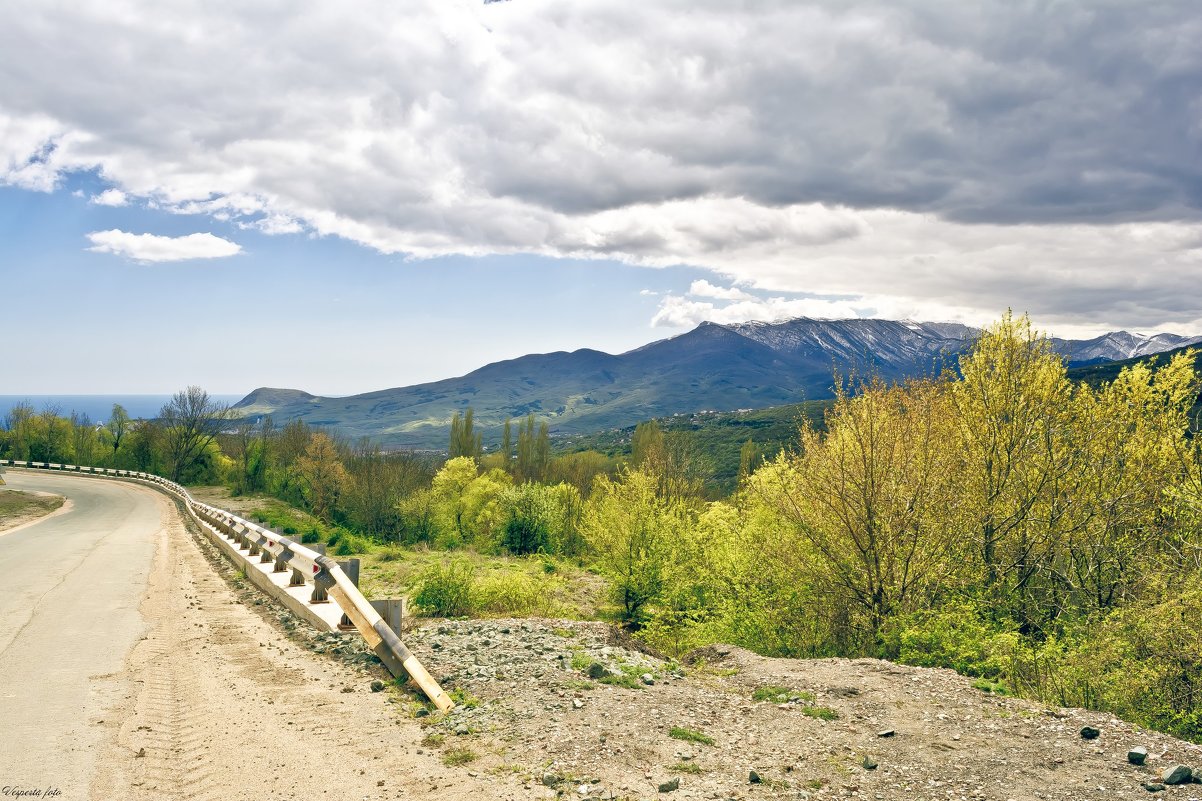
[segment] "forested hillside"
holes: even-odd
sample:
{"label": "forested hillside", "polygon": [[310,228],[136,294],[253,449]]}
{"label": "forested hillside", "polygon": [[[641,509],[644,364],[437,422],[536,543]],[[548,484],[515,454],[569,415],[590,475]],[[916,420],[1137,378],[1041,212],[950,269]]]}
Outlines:
{"label": "forested hillside", "polygon": [[[1181,736],[1202,740],[1202,533],[1202,451],[1188,429],[1200,382],[1193,351],[1127,365],[1079,383],[1025,318],[1006,317],[986,332],[952,374],[890,385],[876,378],[836,397],[819,425],[815,408],[803,408],[795,447],[763,457],[751,447],[742,455],[734,494],[714,501],[707,429],[645,423],[629,433],[629,447],[555,454],[546,426],[531,416],[503,428],[500,448],[486,454],[470,411],[451,423],[449,460],[382,452],[367,443],[349,443],[300,423],[233,426],[193,387],[158,421],[129,424],[122,432],[81,426],[48,412],[10,414],[0,442],[0,455],[124,464],[200,481],[226,480],[235,493],[275,496],[310,515],[275,507],[265,519],[285,531],[367,559],[377,577],[406,564],[424,564],[408,585],[419,608],[438,615],[549,613],[555,600],[603,583],[599,605],[575,604],[576,614],[598,614],[619,621],[668,654],[720,641],[782,656],[877,656],[913,664],[950,667],[979,679],[982,688],[1108,711]],[[530,567],[500,574],[478,572],[488,560],[504,557]],[[741,439],[756,419],[718,418]],[[779,433],[779,416],[757,429]]]}

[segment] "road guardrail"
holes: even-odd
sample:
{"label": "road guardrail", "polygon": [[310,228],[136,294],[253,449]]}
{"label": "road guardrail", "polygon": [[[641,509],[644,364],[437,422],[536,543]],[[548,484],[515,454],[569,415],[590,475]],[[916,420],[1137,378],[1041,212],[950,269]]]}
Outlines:
{"label": "road guardrail", "polygon": [[313,586],[307,602],[311,605],[333,601],[395,678],[409,678],[441,711],[449,711],[455,704],[361,592],[338,563],[301,543],[218,508],[195,500],[182,485],[154,474],[120,469],[0,459],[0,466],[123,479],[150,484],[180,499],[191,515],[206,528],[231,541],[225,551],[245,560],[249,571],[256,568],[252,558],[259,557],[260,564],[273,564],[272,573],[291,573],[289,587]]}

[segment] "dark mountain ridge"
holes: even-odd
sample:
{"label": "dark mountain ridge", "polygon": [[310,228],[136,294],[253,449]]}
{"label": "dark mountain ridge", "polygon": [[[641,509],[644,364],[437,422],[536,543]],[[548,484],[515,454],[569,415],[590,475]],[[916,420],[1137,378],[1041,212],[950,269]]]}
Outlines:
{"label": "dark mountain ridge", "polygon": [[[471,406],[486,443],[497,441],[504,419],[533,413],[557,434],[573,434],[627,426],[644,419],[709,410],[722,411],[762,408],[833,396],[837,376],[876,374],[889,381],[936,374],[970,346],[980,332],[964,325],[866,319],[824,320],[800,318],[779,323],[752,322],[730,325],[703,323],[693,330],[616,355],[589,349],[528,355],[489,364],[460,377],[344,397],[320,397],[296,390],[260,388],[233,407],[242,420],[271,414],[278,423],[296,418],[356,438],[365,436],[388,448],[443,448],[453,413]],[[1202,340],[1163,333],[1154,337],[1117,332],[1085,341],[1053,340],[1053,347],[1074,365],[1100,363],[1166,350]]]}

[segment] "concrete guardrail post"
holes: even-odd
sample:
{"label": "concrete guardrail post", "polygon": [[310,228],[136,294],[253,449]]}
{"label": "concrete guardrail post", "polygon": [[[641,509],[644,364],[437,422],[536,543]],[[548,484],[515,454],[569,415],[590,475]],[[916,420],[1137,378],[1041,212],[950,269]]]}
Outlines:
{"label": "concrete guardrail post", "polygon": [[[357,558],[337,561],[339,566],[350,581],[357,589],[359,578],[360,560]],[[355,625],[344,609],[344,613],[339,621],[338,628],[345,631],[354,629]]]}

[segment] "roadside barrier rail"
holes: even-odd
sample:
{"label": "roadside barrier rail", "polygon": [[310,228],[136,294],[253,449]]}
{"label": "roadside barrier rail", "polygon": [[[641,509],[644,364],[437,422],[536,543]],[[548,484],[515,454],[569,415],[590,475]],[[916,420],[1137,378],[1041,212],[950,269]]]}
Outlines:
{"label": "roadside barrier rail", "polygon": [[150,484],[179,498],[188,510],[201,524],[232,541],[231,547],[250,563],[247,569],[254,569],[252,557],[258,556],[261,564],[273,563],[272,573],[291,573],[289,587],[313,586],[307,604],[335,603],[395,678],[409,678],[442,711],[449,711],[455,704],[373,606],[337,562],[296,541],[218,508],[195,500],[182,485],[154,474],[119,469],[0,459],[0,466],[126,479]]}

